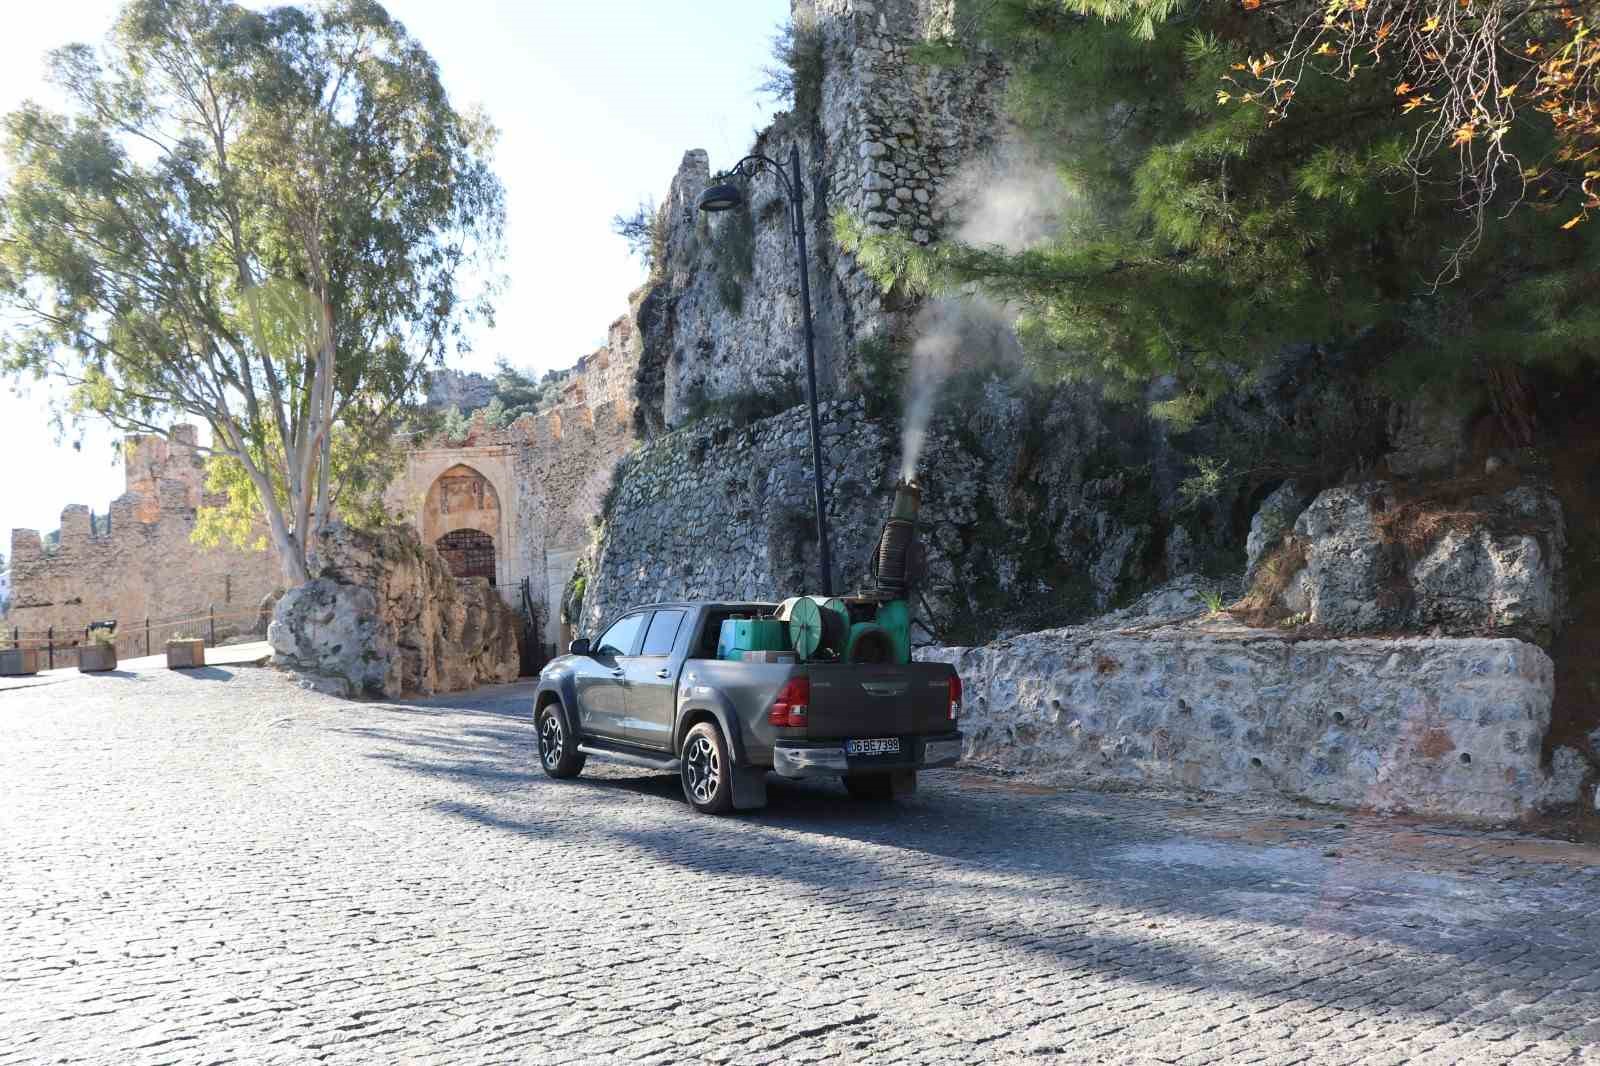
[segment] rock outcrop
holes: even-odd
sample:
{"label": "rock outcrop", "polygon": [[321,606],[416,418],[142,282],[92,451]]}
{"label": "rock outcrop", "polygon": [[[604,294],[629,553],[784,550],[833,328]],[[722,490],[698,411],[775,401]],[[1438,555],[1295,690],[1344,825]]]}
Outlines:
{"label": "rock outcrop", "polygon": [[313,580],[282,595],[267,633],[274,650],[273,663],[311,675],[315,682],[343,695],[394,698],[402,695],[457,691],[483,684],[510,682],[518,676],[517,617],[484,578],[456,580],[434,548],[422,544],[410,527],[391,527],[372,533],[337,524],[325,532],[313,563]]}
{"label": "rock outcrop", "polygon": [[1279,600],[1283,610],[1338,633],[1432,629],[1451,634],[1512,634],[1546,645],[1561,625],[1562,592],[1561,571],[1566,538],[1561,506],[1550,490],[1531,483],[1454,498],[1407,497],[1384,481],[1334,487],[1321,493],[1294,522],[1292,553],[1304,565],[1286,577]]}
{"label": "rock outcrop", "polygon": [[1181,618],[1193,598],[1181,590],[1153,622],[1124,615],[1106,624],[1035,633],[975,649],[927,649],[918,657],[955,664],[964,681],[963,728],[968,759],[1085,781],[1183,786],[1222,792],[1262,792],[1349,807],[1492,820],[1512,819],[1576,802],[1587,764],[1576,750],[1561,748],[1549,768],[1541,766],[1541,745],[1550,721],[1554,674],[1550,657],[1531,644],[1511,639],[1304,640],[1213,619]]}

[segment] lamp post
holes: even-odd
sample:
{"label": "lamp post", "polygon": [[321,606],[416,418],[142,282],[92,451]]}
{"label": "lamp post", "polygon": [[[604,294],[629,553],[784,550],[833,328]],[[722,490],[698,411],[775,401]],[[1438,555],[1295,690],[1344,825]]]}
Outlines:
{"label": "lamp post", "polygon": [[[798,146],[792,145],[788,171],[778,162],[759,154],[747,156],[720,177],[726,179],[736,175],[749,179],[765,171],[775,172],[785,189],[790,208],[792,230],[798,258],[803,317],[807,393],[814,486],[815,523],[820,555],[821,586],[818,591],[825,596],[832,596],[832,574],[830,544],[828,534],[815,368],[814,343],[804,220],[804,194]],[[723,212],[740,206],[744,201],[744,191],[736,184],[721,179],[703,191],[697,199],[698,210],[710,213]]]}

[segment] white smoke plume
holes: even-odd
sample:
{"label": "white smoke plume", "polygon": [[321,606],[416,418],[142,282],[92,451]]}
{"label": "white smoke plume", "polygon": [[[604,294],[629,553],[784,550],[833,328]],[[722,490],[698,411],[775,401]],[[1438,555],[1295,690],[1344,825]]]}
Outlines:
{"label": "white smoke plume", "polygon": [[[1014,331],[1015,310],[973,292],[933,300],[918,316],[907,379],[903,424],[901,478],[914,478],[941,388],[953,373],[990,365],[1001,365],[1021,359]],[[1071,199],[1056,170],[1025,146],[1013,140],[985,158],[968,164],[953,180],[944,194],[960,221],[953,234],[957,241],[978,246],[998,246],[1011,253],[1023,251],[1058,234]]]}

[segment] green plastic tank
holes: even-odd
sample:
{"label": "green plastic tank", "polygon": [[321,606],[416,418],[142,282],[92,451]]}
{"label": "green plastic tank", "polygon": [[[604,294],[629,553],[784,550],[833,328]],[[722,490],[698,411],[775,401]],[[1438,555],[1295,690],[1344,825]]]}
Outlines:
{"label": "green plastic tank", "polygon": [[719,630],[718,659],[740,661],[745,651],[790,651],[784,622],[774,619],[726,619]]}
{"label": "green plastic tank", "polygon": [[911,655],[910,624],[911,616],[909,605],[905,600],[898,599],[888,601],[879,605],[876,616],[877,624],[887,632],[893,643],[896,663],[910,663]]}
{"label": "green plastic tank", "polygon": [[874,622],[864,622],[853,625],[850,630],[845,658],[847,663],[880,665],[895,662],[895,648],[892,636],[880,625]]}

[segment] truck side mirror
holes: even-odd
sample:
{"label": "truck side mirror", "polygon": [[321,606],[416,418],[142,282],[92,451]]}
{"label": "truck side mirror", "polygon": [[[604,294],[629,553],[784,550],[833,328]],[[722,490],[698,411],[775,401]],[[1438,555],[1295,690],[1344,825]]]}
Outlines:
{"label": "truck side mirror", "polygon": [[580,637],[570,642],[568,651],[571,655],[587,657],[591,655],[591,643],[589,639]]}

